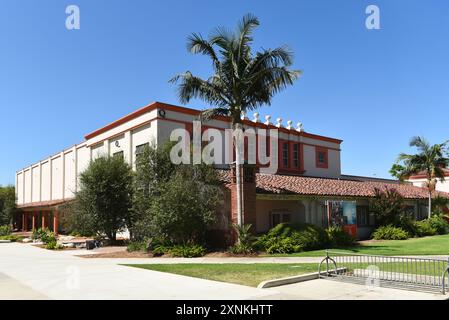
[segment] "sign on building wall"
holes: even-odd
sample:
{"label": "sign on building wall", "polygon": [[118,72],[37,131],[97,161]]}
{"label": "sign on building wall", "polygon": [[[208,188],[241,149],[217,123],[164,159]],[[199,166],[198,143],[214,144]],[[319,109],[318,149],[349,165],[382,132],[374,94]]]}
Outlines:
{"label": "sign on building wall", "polygon": [[340,226],[346,231],[353,236],[357,236],[357,206],[356,201],[329,201],[330,211],[330,221],[332,225]]}

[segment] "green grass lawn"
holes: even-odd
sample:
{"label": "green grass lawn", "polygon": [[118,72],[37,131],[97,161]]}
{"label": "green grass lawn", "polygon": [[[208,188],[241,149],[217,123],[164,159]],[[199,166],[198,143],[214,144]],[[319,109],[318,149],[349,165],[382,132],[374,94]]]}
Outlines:
{"label": "green grass lawn", "polygon": [[[449,255],[449,234],[447,235],[442,235],[404,240],[388,240],[368,242],[363,242],[359,245],[351,247],[332,249],[338,251],[349,252],[362,254],[383,255],[391,256],[396,255]],[[325,256],[325,250],[316,250],[285,255],[285,254],[270,255],[273,256],[291,256],[306,257]]]}
{"label": "green grass lawn", "polygon": [[127,264],[127,266],[141,268],[151,270],[171,273],[188,276],[224,282],[228,282],[238,284],[255,287],[262,281],[309,273],[318,271],[318,264],[286,264],[258,263],[256,264]]}

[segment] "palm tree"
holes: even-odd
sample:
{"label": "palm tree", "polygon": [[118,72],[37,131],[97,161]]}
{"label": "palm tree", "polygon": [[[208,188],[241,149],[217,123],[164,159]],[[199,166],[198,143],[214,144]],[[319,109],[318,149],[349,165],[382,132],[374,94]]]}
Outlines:
{"label": "palm tree", "polygon": [[406,179],[415,174],[422,173],[426,175],[426,186],[429,192],[428,207],[428,217],[430,218],[432,210],[432,193],[435,189],[438,178],[442,183],[445,179],[444,169],[449,165],[449,159],[445,157],[447,141],[441,144],[430,145],[428,141],[422,137],[413,137],[411,140],[409,145],[418,149],[418,154],[409,154],[401,153],[390,171],[395,176],[402,180]]}
{"label": "palm tree", "polygon": [[[200,115],[204,121],[219,115],[229,116],[232,121],[232,126],[238,136],[243,129],[241,117],[243,112],[254,110],[265,104],[270,105],[274,95],[292,84],[300,75],[300,71],[289,69],[293,62],[293,53],[285,46],[274,49],[265,49],[253,54],[251,46],[253,40],[252,33],[259,24],[258,18],[248,13],[240,22],[235,32],[231,32],[222,27],[215,30],[208,39],[204,39],[200,34],[194,33],[188,37],[187,49],[194,54],[203,54],[210,58],[212,63],[213,73],[209,78],[205,79],[195,76],[189,71],[177,75],[169,81],[173,83],[178,83],[178,94],[180,102],[184,104],[195,98],[201,99],[213,107],[205,110]],[[237,211],[237,224],[242,227],[243,223],[242,202],[241,204],[242,192],[240,174],[240,166],[242,162],[239,147],[239,143],[235,143],[236,157]]]}

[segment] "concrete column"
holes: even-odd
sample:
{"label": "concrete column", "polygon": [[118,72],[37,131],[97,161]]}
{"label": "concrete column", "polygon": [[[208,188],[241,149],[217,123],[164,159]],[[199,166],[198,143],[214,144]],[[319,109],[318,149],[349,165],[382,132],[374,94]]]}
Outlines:
{"label": "concrete column", "polygon": [[32,230],[34,231],[36,228],[36,214],[34,211],[32,214]]}
{"label": "concrete column", "polygon": [[53,216],[53,232],[56,234],[54,235],[58,235],[59,218],[59,215],[57,210],[55,210]]}
{"label": "concrete column", "polygon": [[26,227],[25,229],[26,224],[25,219],[26,221],[25,213],[22,213],[22,231],[26,231]]}
{"label": "concrete column", "polygon": [[45,211],[43,211],[41,212],[42,218],[42,223],[41,227],[42,229],[46,227],[46,223],[45,218],[46,220],[45,215]]}

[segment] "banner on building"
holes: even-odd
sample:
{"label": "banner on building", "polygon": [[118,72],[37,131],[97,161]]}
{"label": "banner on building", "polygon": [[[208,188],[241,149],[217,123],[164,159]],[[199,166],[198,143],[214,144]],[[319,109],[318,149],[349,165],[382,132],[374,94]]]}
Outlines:
{"label": "banner on building", "polygon": [[328,203],[330,210],[330,215],[329,219],[330,224],[342,227],[345,231],[354,236],[357,236],[357,206],[356,201],[329,201]]}

